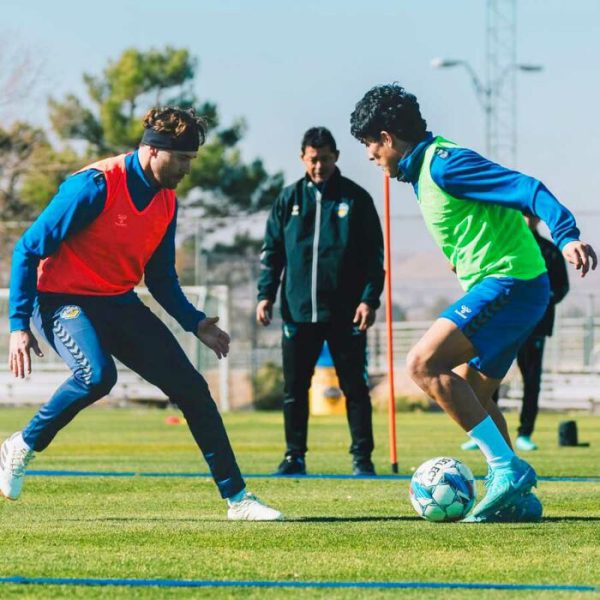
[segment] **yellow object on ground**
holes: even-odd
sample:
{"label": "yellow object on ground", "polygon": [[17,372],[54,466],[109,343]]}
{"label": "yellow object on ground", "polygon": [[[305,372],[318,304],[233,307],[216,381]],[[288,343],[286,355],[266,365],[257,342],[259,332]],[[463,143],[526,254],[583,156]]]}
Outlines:
{"label": "yellow object on ground", "polygon": [[346,413],[346,400],[340,388],[336,372],[334,366],[321,366],[317,365],[314,371],[309,392],[309,406],[311,415],[342,415]]}

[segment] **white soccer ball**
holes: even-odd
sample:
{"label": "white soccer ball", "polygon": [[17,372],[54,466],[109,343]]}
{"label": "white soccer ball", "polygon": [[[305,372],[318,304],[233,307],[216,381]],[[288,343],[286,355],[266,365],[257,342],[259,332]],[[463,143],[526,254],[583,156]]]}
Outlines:
{"label": "white soccer ball", "polygon": [[417,513],[426,520],[436,522],[448,522],[462,520],[469,512],[476,500],[476,490],[474,477],[468,466],[459,460],[451,457],[436,457],[425,462],[414,473],[410,483],[410,500]]}

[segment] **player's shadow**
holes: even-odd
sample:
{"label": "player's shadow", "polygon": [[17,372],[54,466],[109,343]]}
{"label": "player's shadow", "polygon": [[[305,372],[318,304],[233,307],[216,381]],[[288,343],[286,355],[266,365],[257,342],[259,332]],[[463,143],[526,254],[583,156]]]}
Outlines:
{"label": "player's shadow", "polygon": [[[215,522],[226,522],[226,519],[222,518],[201,517],[191,518],[158,517],[152,516],[147,517],[139,516],[125,516],[121,517],[111,516],[103,517],[67,517],[56,520],[62,522],[97,523],[101,522],[118,523],[130,523],[134,522],[141,523],[147,522],[174,523]],[[328,516],[316,516],[314,517],[307,517],[285,518],[284,523],[365,523],[413,521],[423,521],[417,516],[413,517],[399,516],[368,516],[350,517]]]}
{"label": "player's shadow", "polygon": [[565,517],[558,516],[548,517],[544,516],[542,519],[542,522],[554,522],[558,523],[565,522],[600,522],[600,516],[563,516]]}
{"label": "player's shadow", "polygon": [[285,520],[289,522],[324,523],[348,522],[346,523],[358,522],[381,522],[404,521],[422,521],[421,517],[415,516],[361,516],[351,517],[329,516],[315,516],[313,517],[307,517],[289,518]]}
{"label": "player's shadow", "polygon": [[99,523],[103,522],[126,523],[132,522],[141,523],[147,522],[168,523],[193,523],[198,521],[207,522],[213,521],[216,522],[222,521],[225,519],[213,518],[202,518],[192,517],[188,518],[182,517],[179,518],[175,517],[152,516],[150,517],[130,516],[119,517],[113,516],[100,517],[76,517],[55,519],[56,522],[77,523]]}

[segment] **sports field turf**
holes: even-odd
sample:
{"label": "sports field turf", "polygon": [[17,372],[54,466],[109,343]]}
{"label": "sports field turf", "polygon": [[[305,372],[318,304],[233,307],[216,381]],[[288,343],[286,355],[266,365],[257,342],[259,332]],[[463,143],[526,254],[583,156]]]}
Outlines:
{"label": "sports field turf", "polygon": [[[0,598],[306,598],[384,597],[464,599],[597,598],[600,584],[600,416],[570,415],[578,421],[580,440],[592,443],[589,448],[557,448],[557,424],[567,416],[542,414],[535,437],[542,449],[529,455],[540,477],[590,477],[596,481],[542,481],[539,489],[546,513],[541,524],[432,524],[417,518],[407,497],[408,481],[392,480],[248,478],[248,488],[285,513],[289,520],[283,523],[232,523],[225,521],[225,507],[210,479],[191,477],[87,477],[29,476],[19,502],[0,501],[0,577],[27,577],[159,580],[234,580],[259,581],[497,583],[597,587],[596,591],[445,589],[342,589],[182,588],[0,584]],[[178,474],[208,471],[198,455],[186,427],[165,425],[165,417],[174,411],[93,408],[83,412],[32,465],[30,469]],[[398,414],[398,449],[400,473],[407,475],[424,460],[437,455],[451,455],[464,459],[478,476],[486,474],[480,453],[459,450],[462,434],[443,414]],[[229,415],[225,419],[243,471],[250,474],[271,473],[282,456],[281,414],[246,413]],[[348,431],[343,417],[311,418],[308,463],[310,473],[349,474]],[[386,417],[376,415],[376,464],[380,474],[389,474]],[[32,413],[32,409],[1,409],[0,438],[20,428]],[[507,415],[514,431],[516,414]]]}

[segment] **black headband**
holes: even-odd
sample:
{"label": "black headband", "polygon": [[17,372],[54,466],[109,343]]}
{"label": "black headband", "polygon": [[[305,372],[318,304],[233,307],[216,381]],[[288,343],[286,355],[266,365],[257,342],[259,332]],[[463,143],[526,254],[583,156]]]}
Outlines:
{"label": "black headband", "polygon": [[151,128],[145,128],[141,142],[142,144],[165,150],[187,152],[197,152],[200,145],[199,132],[190,126],[182,135],[176,136],[164,133],[158,132]]}

